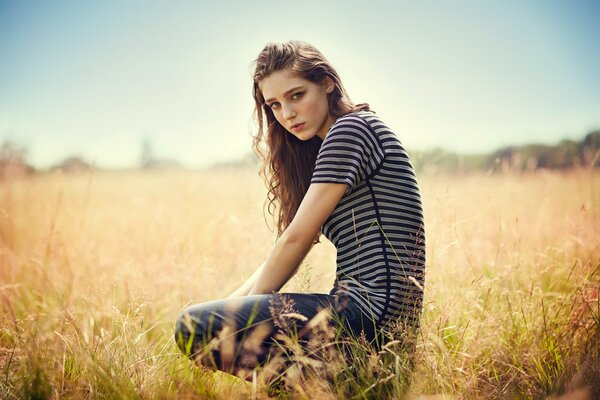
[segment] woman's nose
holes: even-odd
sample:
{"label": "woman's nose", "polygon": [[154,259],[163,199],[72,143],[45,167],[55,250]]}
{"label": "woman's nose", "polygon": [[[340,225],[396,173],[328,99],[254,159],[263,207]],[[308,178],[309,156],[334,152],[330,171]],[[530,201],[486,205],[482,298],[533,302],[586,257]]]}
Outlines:
{"label": "woman's nose", "polygon": [[292,105],[284,105],[283,108],[283,115],[284,119],[290,119],[296,116],[296,113]]}

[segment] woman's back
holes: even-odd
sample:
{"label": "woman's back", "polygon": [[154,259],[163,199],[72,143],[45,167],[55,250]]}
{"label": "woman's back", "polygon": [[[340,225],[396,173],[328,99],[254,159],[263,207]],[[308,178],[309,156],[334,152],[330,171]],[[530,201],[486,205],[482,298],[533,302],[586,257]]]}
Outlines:
{"label": "woman's back", "polygon": [[398,138],[372,111],[357,111],[345,115],[337,119],[328,132],[320,148],[311,182],[344,182],[349,185],[347,192],[323,226],[322,233],[337,247],[337,262],[336,281],[331,293],[347,293],[367,315],[371,315],[379,326],[400,319],[417,326],[422,308],[425,260],[424,222],[420,194],[413,168],[406,152]]}

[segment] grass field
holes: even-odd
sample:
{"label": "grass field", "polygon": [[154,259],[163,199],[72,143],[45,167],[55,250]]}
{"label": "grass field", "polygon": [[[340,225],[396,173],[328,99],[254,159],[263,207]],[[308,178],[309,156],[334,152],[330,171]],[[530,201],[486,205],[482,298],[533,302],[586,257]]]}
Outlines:
{"label": "grass field", "polygon": [[[267,398],[267,386],[200,369],[180,354],[172,338],[175,318],[185,305],[224,297],[234,290],[269,253],[275,237],[265,223],[262,212],[265,189],[254,170],[224,169],[212,171],[93,172],[70,175],[51,173],[0,182],[0,398]],[[600,173],[582,170],[568,173],[543,172],[520,175],[419,176],[426,217],[427,265],[424,314],[416,348],[414,371],[409,376],[400,353],[391,348],[381,356],[358,343],[355,364],[360,373],[351,379],[346,366],[337,366],[338,384],[332,385],[312,375],[305,381],[288,382],[291,398],[395,398],[424,399],[521,398],[600,399]],[[282,291],[327,292],[333,283],[335,271],[335,248],[323,238],[309,255],[298,273]]]}

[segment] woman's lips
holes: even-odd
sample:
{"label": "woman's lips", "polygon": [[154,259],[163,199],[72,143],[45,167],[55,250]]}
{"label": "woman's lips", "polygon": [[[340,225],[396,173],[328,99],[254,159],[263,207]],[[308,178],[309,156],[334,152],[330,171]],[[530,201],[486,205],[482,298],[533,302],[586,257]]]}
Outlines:
{"label": "woman's lips", "polygon": [[301,130],[304,127],[305,123],[299,123],[301,124],[297,124],[293,126],[292,125],[292,130],[297,131]]}

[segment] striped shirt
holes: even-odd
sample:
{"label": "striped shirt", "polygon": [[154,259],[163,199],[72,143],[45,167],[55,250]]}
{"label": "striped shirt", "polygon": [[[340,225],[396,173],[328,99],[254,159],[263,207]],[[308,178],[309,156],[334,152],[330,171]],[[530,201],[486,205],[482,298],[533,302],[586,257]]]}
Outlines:
{"label": "striped shirt", "polygon": [[354,299],[362,312],[380,326],[401,319],[418,326],[422,307],[425,267],[425,251],[424,220],[419,188],[412,165],[406,152],[398,138],[372,111],[358,111],[341,116],[333,123],[320,147],[310,183],[326,182],[345,183],[348,187],[340,202],[322,226],[322,232],[337,248],[336,277],[331,294],[342,292]]}

